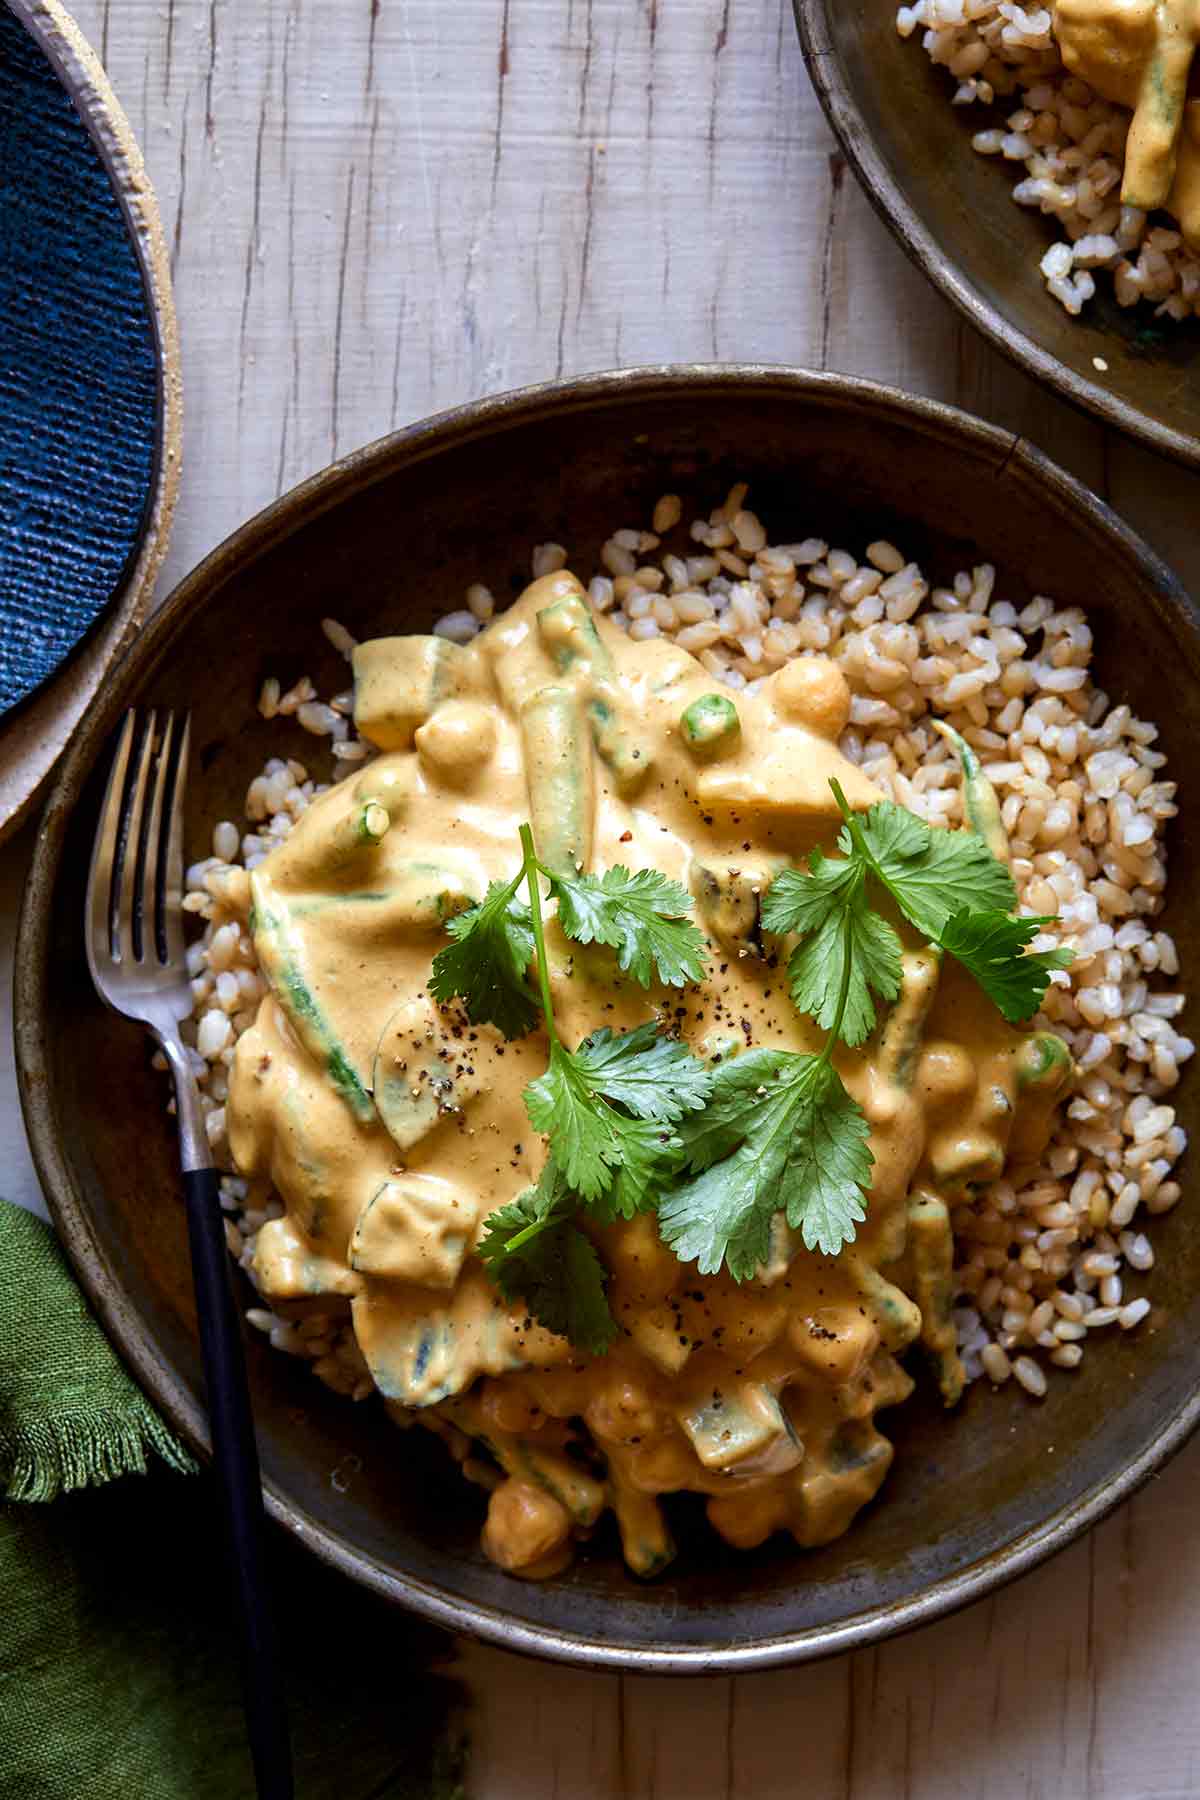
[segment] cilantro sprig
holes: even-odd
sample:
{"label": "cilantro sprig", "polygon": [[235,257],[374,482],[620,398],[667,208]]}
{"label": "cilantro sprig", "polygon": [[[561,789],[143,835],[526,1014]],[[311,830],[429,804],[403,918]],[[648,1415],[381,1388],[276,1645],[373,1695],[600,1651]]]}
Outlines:
{"label": "cilantro sprig", "polygon": [[556,1026],[531,829],[523,824],[521,834],[529,874],[527,881],[542,1009],[550,1041],[548,1069],[525,1089],[525,1106],[534,1128],[550,1138],[566,1180],[585,1202],[607,1201],[614,1210],[630,1217],[643,1202],[658,1167],[672,1160],[680,1142],[668,1127],[689,1111],[704,1107],[710,1083],[707,1073],[684,1045],[660,1037],[653,1023],[614,1036],[609,1030],[591,1035],[573,1052],[563,1044]]}
{"label": "cilantro sprig", "polygon": [[699,1173],[659,1198],[659,1232],[681,1260],[696,1262],[700,1274],[714,1274],[724,1265],[736,1281],[748,1280],[768,1258],[771,1219],[780,1210],[808,1247],[835,1256],[866,1216],[865,1201],[873,1159],[867,1145],[869,1124],[831,1064],[832,1035],[821,1055],[803,1055],[763,1048],[749,1051],[718,1071],[710,1106],[695,1129],[684,1129],[685,1164]]}
{"label": "cilantro sprig", "polygon": [[[448,923],[453,941],[434,958],[429,990],[439,1001],[461,998],[471,1021],[495,1023],[508,1037],[524,1036],[541,1017],[549,1039],[548,1067],[524,1089],[524,1103],[532,1126],[550,1140],[551,1155],[538,1185],[489,1217],[479,1254],[504,1296],[523,1299],[536,1319],[583,1348],[604,1349],[616,1330],[607,1305],[604,1266],[575,1218],[590,1213],[599,1224],[630,1216],[649,1205],[667,1170],[675,1168],[683,1144],[675,1128],[683,1117],[706,1106],[712,1076],[681,1042],[663,1036],[652,1021],[618,1034],[606,1027],[589,1035],[572,1051],[556,1027],[540,881],[547,879],[567,938],[612,947],[622,968],[645,987],[655,974],[668,986],[702,978],[704,938],[686,917],[691,897],[659,872],[613,868],[604,875],[567,878],[550,873],[537,859],[529,826],[521,826],[522,866],[510,883],[493,883],[481,904]],[[537,987],[528,979],[532,961]]]}
{"label": "cilantro sprig", "polygon": [[490,1215],[477,1253],[506,1301],[523,1300],[536,1320],[590,1354],[603,1354],[610,1346],[618,1331],[606,1298],[606,1272],[593,1243],[575,1222],[576,1200],[554,1158],[548,1159],[536,1186]]}
{"label": "cilantro sprig", "polygon": [[617,864],[598,877],[590,874],[574,878],[551,875],[551,889],[558,901],[558,921],[566,936],[583,944],[596,943],[616,949],[620,968],[646,989],[655,973],[664,984],[680,987],[704,978],[704,936],[687,917],[693,902],[684,889],[654,869],[641,869],[634,873]]}
{"label": "cilantro sprig", "polygon": [[872,1166],[868,1121],[833,1065],[838,1045],[861,1046],[877,1026],[877,1004],[896,1001],[903,982],[903,944],[896,926],[875,904],[885,892],[904,921],[966,968],[1010,1023],[1024,1022],[1038,1009],[1053,971],[1069,965],[1071,952],[1028,950],[1047,919],[1015,916],[1016,894],[1010,873],[979,834],[936,829],[889,801],[856,815],[836,781],[830,781],[843,821],[836,857],[814,849],[806,867],[782,870],[762,900],[763,929],[796,938],[787,969],[793,1002],[826,1033],[823,1048],[813,1054],[758,1047],[710,1070],[650,1022],[620,1034],[601,1028],[570,1050],[556,1029],[540,882],[547,881],[566,938],[613,949],[622,970],[645,988],[655,979],[677,988],[705,976],[704,938],[691,921],[688,893],[657,871],[615,867],[598,876],[559,877],[538,863],[529,826],[521,826],[522,866],[511,882],[491,884],[483,903],[448,923],[452,941],[435,957],[429,989],[438,1000],[461,999],[472,1022],[494,1022],[509,1038],[524,1035],[542,1018],[550,1041],[546,1070],[524,1090],[528,1118],[549,1141],[550,1156],[536,1186],[490,1216],[478,1251],[498,1289],[583,1350],[602,1354],[618,1332],[607,1301],[607,1273],[584,1224],[601,1225],[655,1207],[662,1240],[705,1275],[726,1269],[736,1282],[750,1279],[770,1257],[772,1220],[781,1213],[809,1250],[836,1256],[864,1221]]}
{"label": "cilantro sprig", "polygon": [[528,987],[527,974],[535,946],[530,908],[517,898],[517,890],[524,877],[524,871],[511,883],[492,882],[481,904],[449,919],[446,924],[453,941],[435,955],[428,988],[435,1000],[446,1002],[460,997],[472,1023],[493,1023],[509,1039],[525,1036],[535,1025],[539,1015],[538,1003]]}
{"label": "cilantro sprig", "polygon": [[1009,872],[976,833],[936,830],[892,802],[881,802],[857,816],[835,779],[830,784],[844,821],[837,859],[814,849],[806,871],[791,867],[777,875],[762,904],[762,925],[769,933],[799,937],[787,966],[793,1002],[828,1034],[822,1052],[814,1057],[767,1049],[748,1052],[717,1073],[710,1102],[702,1117],[682,1124],[683,1162],[692,1177],[659,1197],[660,1232],[678,1255],[708,1275],[726,1267],[735,1280],[746,1280],[768,1258],[771,1218],[780,1210],[808,1248],[833,1256],[855,1238],[855,1226],[864,1220],[871,1165],[868,1121],[832,1066],[835,1044],[861,1045],[876,1027],[876,999],[890,1003],[898,997],[903,976],[903,948],[897,929],[872,905],[872,881],[888,891],[903,916],[931,941],[962,962],[1010,1022],[1024,1021],[1039,1008],[1052,971],[1070,964],[1070,951],[1026,952],[1047,919],[1013,917],[1017,896]]}
{"label": "cilantro sprig", "polygon": [[907,920],[930,941],[962,962],[1010,1023],[1024,1022],[1039,1009],[1053,970],[1069,966],[1070,951],[1028,952],[1026,947],[1050,919],[1039,917],[1013,918],[1017,897],[1010,873],[976,833],[936,829],[892,802],[879,802],[862,815],[853,814],[838,782],[830,782],[845,824],[838,838],[841,859],[813,852],[808,872],[788,868],[777,877],[763,903],[763,925],[772,934],[796,933],[801,939],[789,959],[789,977],[794,1003],[828,1027],[831,992],[836,992],[844,958],[850,962],[850,1001],[843,1019],[841,1037],[850,1046],[863,1042],[876,1023],[872,993],[889,1002],[899,992],[902,944],[895,930],[870,904],[868,878],[883,886]]}
{"label": "cilantro sprig", "polygon": [[435,955],[429,986],[435,1000],[462,999],[472,1023],[494,1023],[509,1039],[525,1035],[538,1021],[538,1003],[527,981],[535,950],[535,930],[531,906],[517,897],[523,885],[531,895],[538,876],[545,878],[558,905],[558,922],[565,936],[584,945],[596,943],[616,950],[620,968],[646,989],[655,975],[665,985],[680,987],[703,979],[706,964],[704,936],[688,917],[693,903],[685,890],[655,869],[631,871],[619,864],[602,873],[567,877],[550,871],[536,858],[527,826],[522,829],[523,862],[510,883],[492,882],[482,903],[447,921],[453,942]]}

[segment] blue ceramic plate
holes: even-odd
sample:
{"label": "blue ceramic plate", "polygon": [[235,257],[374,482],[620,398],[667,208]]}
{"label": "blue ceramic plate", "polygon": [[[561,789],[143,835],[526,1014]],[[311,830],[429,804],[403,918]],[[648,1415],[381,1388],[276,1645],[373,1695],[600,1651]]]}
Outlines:
{"label": "blue ceramic plate", "polygon": [[126,584],[153,508],[161,417],[160,355],[148,285],[130,222],[108,166],[43,48],[7,7],[0,5],[0,716],[7,713],[46,681],[82,641]]}

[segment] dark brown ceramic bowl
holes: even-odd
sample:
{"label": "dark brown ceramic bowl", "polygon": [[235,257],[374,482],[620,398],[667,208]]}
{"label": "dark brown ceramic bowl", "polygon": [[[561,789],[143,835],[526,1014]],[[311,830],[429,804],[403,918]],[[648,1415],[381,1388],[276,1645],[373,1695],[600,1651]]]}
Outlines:
{"label": "dark brown ceramic bowl", "polygon": [[[920,30],[906,41],[896,33],[894,0],[793,0],[808,70],[833,130],[872,202],[912,260],[993,344],[1028,373],[1106,422],[1193,467],[1200,467],[1200,322],[1156,321],[1150,308],[1121,309],[1113,296],[1109,279],[1099,271],[1096,295],[1078,319],[1072,319],[1046,290],[1037,265],[1052,240],[1052,220],[1012,202],[1013,164],[977,155],[969,142],[974,131],[995,121],[982,110],[951,107],[953,83],[946,70],[934,67],[920,46]],[[1013,102],[993,110],[999,119],[1013,110]]]}
{"label": "dark brown ceramic bowl", "polygon": [[[284,745],[315,763],[315,741],[257,718],[254,702],[262,677],[313,671],[327,692],[346,678],[318,630],[322,614],[338,616],[358,635],[424,629],[477,578],[508,597],[527,581],[531,544],[556,538],[586,573],[611,528],[647,520],[656,495],[671,489],[706,509],[741,477],[772,528],[790,540],[816,531],[858,551],[880,534],[896,540],[940,580],[980,556],[1000,563],[1004,591],[1019,601],[1040,590],[1091,609],[1105,686],[1160,723],[1176,772],[1187,768],[1200,704],[1200,637],[1186,598],[1168,570],[1094,497],[1020,441],[947,408],[842,377],[758,368],[680,368],[595,377],[494,399],[446,415],[363,450],[298,488],[218,548],[179,588],[143,634],[73,743],[46,811],[21,920],[16,989],[17,1062],[27,1125],[45,1189],[74,1264],[122,1355],[174,1426],[203,1452],[206,1430],[173,1136],[142,1034],[99,1006],[88,983],[81,924],[88,853],[114,724],[131,702],[192,708],[198,756],[190,803],[191,844],[203,852],[213,820],[238,816],[248,777]],[[1156,1327],[1094,1345],[1080,1374],[1056,1376],[1041,1406],[1015,1389],[973,1392],[953,1418],[923,1398],[889,1417],[899,1454],[881,1498],[837,1544],[805,1554],[781,1537],[749,1556],[727,1552],[685,1505],[675,1521],[683,1551],[673,1569],[651,1585],[630,1579],[605,1528],[566,1576],[522,1585],[480,1555],[481,1495],[460,1481],[438,1443],[420,1431],[399,1435],[374,1401],[353,1407],[253,1335],[247,1349],[271,1514],[332,1565],[440,1623],[511,1647],[585,1664],[655,1671],[748,1670],[853,1647],[945,1613],[1034,1564],[1087,1528],[1164,1462],[1196,1423],[1200,1385],[1200,1238],[1183,1206],[1157,1226]],[[1195,967],[1196,790],[1188,788],[1174,841],[1172,929]],[[1196,1125],[1196,1085],[1182,1086],[1183,1121]]]}

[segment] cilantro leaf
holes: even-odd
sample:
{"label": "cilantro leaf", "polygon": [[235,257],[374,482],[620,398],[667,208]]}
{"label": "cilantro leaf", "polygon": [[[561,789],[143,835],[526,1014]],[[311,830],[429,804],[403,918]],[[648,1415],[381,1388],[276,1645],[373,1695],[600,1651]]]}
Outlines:
{"label": "cilantro leaf", "polygon": [[520,877],[513,883],[492,882],[482,902],[446,922],[453,941],[435,955],[428,985],[430,994],[441,1003],[461,997],[471,1022],[495,1024],[510,1039],[526,1035],[538,1020],[538,1003],[527,982],[527,972],[536,948],[529,907],[514,897]]}
{"label": "cilantro leaf", "polygon": [[681,1144],[681,1163],[693,1170],[700,1170],[728,1155],[744,1139],[746,1126],[789,1059],[789,1052],[761,1047],[742,1052],[713,1071],[709,1102],[701,1113],[683,1118],[678,1127]]}
{"label": "cilantro leaf", "polygon": [[888,1001],[894,1000],[900,987],[902,946],[896,931],[868,903],[861,860],[838,861],[813,850],[807,874],[797,869],[783,870],[770,887],[763,909],[763,927],[775,933],[797,932],[804,937],[788,961],[791,995],[799,1012],[814,1015],[824,1031],[835,1031],[850,1046],[861,1044],[874,1028],[876,1018],[871,991]]}
{"label": "cilantro leaf", "polygon": [[522,1300],[540,1324],[590,1354],[604,1354],[618,1333],[606,1295],[607,1274],[592,1242],[570,1219],[575,1201],[552,1158],[547,1164],[537,1185],[490,1215],[477,1251],[499,1291],[508,1301]]}
{"label": "cilantro leaf", "polygon": [[838,843],[848,857],[857,851],[867,860],[873,874],[887,887],[906,916],[925,936],[938,942],[949,919],[965,908],[1013,912],[1018,901],[1010,873],[976,833],[932,827],[895,803],[881,801],[845,826]]}
{"label": "cilantro leaf", "polygon": [[866,1202],[874,1159],[868,1147],[871,1126],[831,1065],[823,1064],[798,1097],[792,1115],[793,1138],[785,1175],[785,1208],[789,1226],[800,1230],[806,1247],[832,1256],[855,1237],[854,1225],[866,1219]]}
{"label": "cilantro leaf", "polygon": [[712,1085],[712,1075],[681,1041],[662,1035],[652,1021],[617,1035],[605,1026],[584,1039],[574,1054],[575,1063],[584,1071],[596,1092],[640,1118],[676,1120],[686,1112],[703,1109]]}
{"label": "cilantro leaf", "polygon": [[585,1064],[555,1040],[546,1072],[527,1085],[524,1096],[527,1113],[535,1129],[548,1137],[570,1185],[589,1203],[612,1191],[619,1169],[628,1174],[627,1190],[644,1194],[655,1168],[678,1144],[669,1124],[659,1119],[630,1117],[605,1100],[602,1085],[592,1079]]}
{"label": "cilantro leaf", "polygon": [[846,889],[861,885],[861,871],[852,860],[829,858],[818,847],[811,852],[807,872],[789,866],[775,876],[761,902],[761,923],[766,930],[776,935],[810,932],[820,925],[832,907],[842,903]]}
{"label": "cilantro leaf", "polygon": [[963,909],[950,919],[940,935],[941,946],[965,966],[1010,1023],[1021,1023],[1037,1012],[1048,986],[1050,971],[1069,967],[1074,954],[1065,948],[1031,954],[1024,949],[1050,920],[1043,917],[1011,917],[1000,911]]}
{"label": "cilantro leaf", "polygon": [[[659,1232],[681,1260],[695,1261],[701,1274],[712,1274],[725,1265],[735,1280],[749,1279],[768,1256],[771,1218],[781,1209],[809,1249],[833,1256],[855,1236],[854,1224],[863,1221],[872,1160],[868,1147],[869,1125],[826,1057],[777,1052],[751,1053],[720,1071],[709,1112],[718,1115],[712,1128],[694,1133],[684,1148],[692,1163],[706,1161],[701,1173],[659,1196]],[[741,1142],[720,1160],[707,1160],[736,1133]]]}
{"label": "cilantro leaf", "polygon": [[692,899],[682,887],[654,869],[642,869],[633,873],[617,864],[599,876],[587,874],[575,878],[551,874],[551,889],[558,901],[558,922],[567,937],[584,944],[597,943],[617,950],[619,966],[644,988],[649,986],[655,973],[664,984],[678,987],[704,979],[704,936],[686,915],[692,911]]}

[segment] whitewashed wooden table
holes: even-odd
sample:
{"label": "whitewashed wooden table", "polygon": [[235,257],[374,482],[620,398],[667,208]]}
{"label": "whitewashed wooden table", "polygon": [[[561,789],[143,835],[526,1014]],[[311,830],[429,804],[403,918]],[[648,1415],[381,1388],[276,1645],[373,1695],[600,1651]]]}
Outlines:
{"label": "whitewashed wooden table", "polygon": [[[1107,496],[1200,591],[1200,481],[1132,448],[1036,389],[983,346],[906,263],[848,176],[807,85],[787,0],[74,0],[141,139],[171,246],[184,346],[186,423],[182,496],[164,590],[245,517],[330,459],[417,417],[491,390],[621,364],[666,360],[763,360],[842,368],[952,400],[1025,434]],[[917,1635],[807,1669],[699,1683],[584,1675],[469,1647],[464,1664],[477,1706],[474,1800],[893,1800],[1152,1799],[1200,1794],[1200,1728],[1194,1695],[1200,1650],[1200,1444],[1090,1539],[996,1598]],[[36,1205],[10,1065],[0,1071],[0,1120],[8,1192]],[[10,940],[29,833],[0,856],[0,927]]]}

